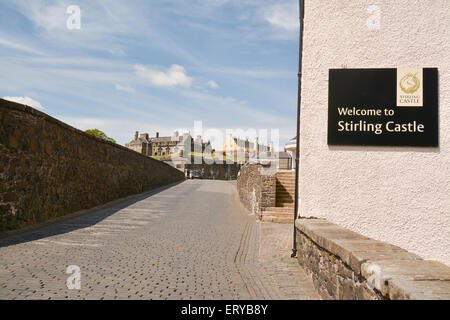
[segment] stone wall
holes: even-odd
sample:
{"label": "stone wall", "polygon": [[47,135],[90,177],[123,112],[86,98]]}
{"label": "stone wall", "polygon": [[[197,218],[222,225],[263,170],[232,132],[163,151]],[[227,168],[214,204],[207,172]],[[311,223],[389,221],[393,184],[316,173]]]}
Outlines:
{"label": "stone wall", "polygon": [[146,191],[185,179],[183,173],[164,163],[141,155],[124,147],[101,140],[76,129],[32,108],[0,99],[0,231],[15,229],[99,205],[116,199]]}
{"label": "stone wall", "polygon": [[321,219],[298,219],[296,223],[297,235],[296,241],[298,250],[297,255],[299,263],[311,278],[319,294],[325,299],[355,300],[408,299],[450,299],[450,268],[440,262],[424,260],[420,257],[401,248],[390,244],[365,237]]}
{"label": "stone wall", "polygon": [[237,181],[237,189],[240,200],[247,209],[259,217],[261,217],[261,212],[263,208],[270,207],[275,207],[276,201],[276,170],[276,166],[272,166],[270,162],[268,165],[258,164],[253,164],[247,163],[240,169]]}

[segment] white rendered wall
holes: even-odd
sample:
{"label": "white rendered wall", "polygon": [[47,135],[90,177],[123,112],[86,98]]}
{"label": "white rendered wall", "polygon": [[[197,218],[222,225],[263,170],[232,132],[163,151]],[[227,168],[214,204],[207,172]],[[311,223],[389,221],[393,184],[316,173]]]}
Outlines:
{"label": "white rendered wall", "polygon": [[[450,0],[305,0],[305,20],[302,87],[300,181],[300,215],[305,216],[321,217],[369,237],[394,244],[417,254],[426,259],[437,260],[450,266]],[[440,123],[440,148],[342,147],[328,147],[327,142],[328,74],[329,68],[339,68],[343,66],[352,68],[439,67],[440,97],[439,113]],[[366,20],[372,15],[367,12],[370,5],[377,5],[381,11],[380,29],[369,29]]]}

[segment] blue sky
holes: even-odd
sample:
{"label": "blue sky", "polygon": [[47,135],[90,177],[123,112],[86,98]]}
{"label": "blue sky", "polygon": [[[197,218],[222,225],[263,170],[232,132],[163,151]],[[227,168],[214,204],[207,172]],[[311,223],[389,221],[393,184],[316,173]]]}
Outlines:
{"label": "blue sky", "polygon": [[[192,130],[195,120],[203,120],[203,128],[234,129],[279,129],[281,146],[295,135],[298,52],[298,5],[296,0],[149,0],[145,1],[93,0],[85,1],[1,0],[0,8],[0,97],[19,97],[50,115],[81,129],[98,128],[122,144],[129,142],[136,131],[169,135],[176,129]],[[81,30],[68,30],[66,23],[70,15],[66,12],[69,5],[77,5],[81,10]]]}

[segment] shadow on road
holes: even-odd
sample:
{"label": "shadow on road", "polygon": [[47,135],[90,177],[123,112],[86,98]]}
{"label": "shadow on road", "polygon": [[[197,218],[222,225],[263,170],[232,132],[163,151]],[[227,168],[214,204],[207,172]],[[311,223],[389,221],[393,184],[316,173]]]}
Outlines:
{"label": "shadow on road", "polygon": [[119,199],[101,206],[70,214],[68,216],[59,218],[53,221],[45,222],[44,224],[31,228],[33,229],[18,230],[17,233],[0,235],[0,248],[38,240],[53,236],[59,235],[67,233],[92,226],[98,223],[121,210],[126,208],[136,203],[173,187],[185,181],[181,181],[176,183],[153,190],[137,195],[128,197],[123,199]]}

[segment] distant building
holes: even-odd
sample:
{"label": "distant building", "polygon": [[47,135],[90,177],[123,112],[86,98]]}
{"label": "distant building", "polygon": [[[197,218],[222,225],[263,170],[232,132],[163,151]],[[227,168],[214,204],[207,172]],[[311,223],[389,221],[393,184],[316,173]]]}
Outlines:
{"label": "distant building", "polygon": [[285,148],[286,152],[288,152],[292,159],[292,167],[295,168],[296,150],[297,145],[296,141],[296,137],[293,137],[287,144],[286,142]]}
{"label": "distant building", "polygon": [[128,148],[145,155],[167,163],[184,172],[187,163],[194,162],[194,156],[202,156],[203,152],[212,152],[210,141],[204,143],[200,135],[195,139],[188,133],[181,135],[176,131],[172,136],[161,137],[158,132],[157,132],[155,137],[149,137],[148,133],[139,134],[139,132],[136,132],[133,140],[125,145]]}
{"label": "distant building", "polygon": [[248,139],[244,140],[238,138],[234,138],[231,134],[228,134],[224,143],[222,147],[216,151],[218,153],[222,153],[226,159],[231,159],[235,162],[240,163],[244,163],[252,159],[257,159],[261,153],[266,152],[271,152],[270,146],[268,147],[264,145],[260,144],[257,137],[254,142],[250,142]]}

